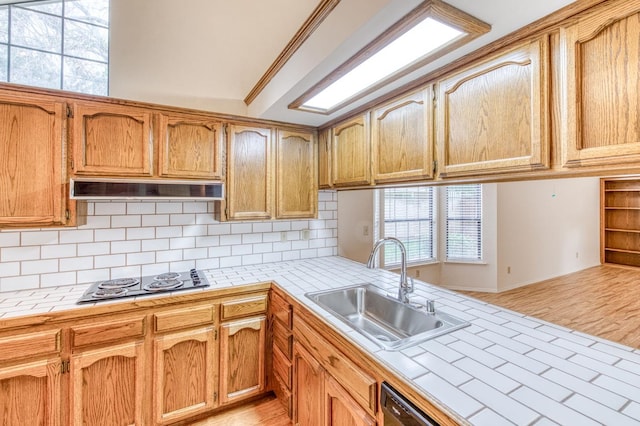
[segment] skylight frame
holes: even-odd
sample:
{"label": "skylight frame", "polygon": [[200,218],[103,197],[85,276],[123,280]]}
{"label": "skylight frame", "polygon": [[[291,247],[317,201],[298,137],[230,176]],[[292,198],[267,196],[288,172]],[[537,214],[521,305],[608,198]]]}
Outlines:
{"label": "skylight frame", "polygon": [[[291,109],[329,115],[343,108],[367,95],[404,76],[490,31],[491,26],[470,15],[439,0],[426,0],[406,15],[341,65],[308,90],[304,94],[287,106]],[[431,18],[463,33],[463,34],[415,61],[349,97],[343,101],[327,109],[314,108],[304,104],[326,88],[374,55],[415,26],[427,18]]]}

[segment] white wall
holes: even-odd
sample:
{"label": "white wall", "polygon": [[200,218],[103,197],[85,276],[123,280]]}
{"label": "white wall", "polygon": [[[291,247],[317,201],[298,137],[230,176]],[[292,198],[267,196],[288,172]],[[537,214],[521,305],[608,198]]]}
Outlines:
{"label": "white wall", "polygon": [[500,291],[570,273],[600,264],[599,253],[599,178],[576,178],[570,179],[502,183],[498,185],[498,287]]}
{"label": "white wall", "polygon": [[[204,201],[190,202],[140,202],[88,202],[87,224],[73,228],[24,230],[10,229],[0,230],[0,292],[35,288],[79,284],[121,277],[151,275],[168,271],[184,271],[192,268],[205,269],[337,255],[337,194],[333,191],[319,191],[318,219],[220,223],[213,219],[213,203]],[[309,239],[305,238],[304,230],[309,230]]]}
{"label": "white wall", "polygon": [[340,191],[337,196],[338,200],[338,255],[363,263],[366,263],[374,242],[374,213],[375,209],[374,198],[374,190],[354,190],[350,191]]}

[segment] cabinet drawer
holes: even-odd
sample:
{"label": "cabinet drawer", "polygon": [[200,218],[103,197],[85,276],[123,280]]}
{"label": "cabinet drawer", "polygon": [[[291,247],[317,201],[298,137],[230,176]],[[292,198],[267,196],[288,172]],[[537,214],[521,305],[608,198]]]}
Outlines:
{"label": "cabinet drawer", "polygon": [[278,348],[284,355],[287,359],[291,360],[293,353],[293,337],[291,332],[287,330],[288,329],[277,320],[273,322],[273,342],[274,346]]}
{"label": "cabinet drawer", "polygon": [[274,378],[273,389],[274,393],[285,409],[289,418],[292,418],[293,414],[293,400],[291,391],[286,387],[279,377],[275,376]]}
{"label": "cabinet drawer", "polygon": [[273,370],[275,374],[283,383],[287,388],[287,389],[291,389],[292,385],[292,370],[291,363],[279,349],[275,348],[273,350]]}
{"label": "cabinet drawer", "polygon": [[226,320],[262,313],[266,312],[267,306],[267,294],[239,300],[228,301],[221,304],[221,320]]}
{"label": "cabinet drawer", "polygon": [[51,354],[60,352],[60,329],[46,331],[12,336],[0,339],[0,361],[4,361],[40,355]]}
{"label": "cabinet drawer", "polygon": [[214,321],[215,307],[212,305],[207,305],[196,307],[172,310],[154,314],[155,322],[155,331],[160,332],[213,323]]}
{"label": "cabinet drawer", "polygon": [[104,343],[119,340],[141,337],[145,335],[145,317],[137,317],[135,318],[128,318],[115,321],[96,323],[88,325],[75,326],[71,327],[71,341],[74,348],[88,345]]}
{"label": "cabinet drawer", "polygon": [[278,320],[283,324],[289,329],[291,329],[293,325],[293,316],[291,304],[287,303],[285,299],[274,291],[271,291],[271,304],[270,308],[274,318]]}
{"label": "cabinet drawer", "polygon": [[296,319],[296,325],[294,331],[295,340],[302,345],[340,385],[349,390],[349,392],[356,401],[371,414],[375,416],[377,401],[377,383],[375,379],[364,372],[352,361],[339,351],[311,327],[301,320]]}

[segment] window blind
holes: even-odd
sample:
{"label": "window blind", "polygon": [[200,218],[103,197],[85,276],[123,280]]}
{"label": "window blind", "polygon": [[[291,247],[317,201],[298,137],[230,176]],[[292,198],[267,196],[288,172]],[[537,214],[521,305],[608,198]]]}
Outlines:
{"label": "window blind", "polygon": [[[397,238],[404,243],[407,250],[407,262],[422,262],[432,260],[434,256],[434,187],[416,187],[414,188],[390,188],[384,189],[384,236]],[[384,263],[386,267],[400,263],[400,251],[395,245],[388,244],[384,245]]]}
{"label": "window blind", "polygon": [[477,261],[482,259],[482,187],[478,184],[466,185],[447,186],[446,193],[447,216],[446,221],[446,260],[458,260]]}

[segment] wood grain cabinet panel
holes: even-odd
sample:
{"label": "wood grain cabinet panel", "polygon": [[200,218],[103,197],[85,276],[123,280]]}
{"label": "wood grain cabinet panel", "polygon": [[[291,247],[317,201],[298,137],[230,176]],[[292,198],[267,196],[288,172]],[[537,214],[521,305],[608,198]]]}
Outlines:
{"label": "wood grain cabinet panel", "polygon": [[65,130],[65,104],[52,98],[10,92],[2,90],[0,96],[0,195],[0,227],[24,227],[56,225],[67,225],[67,194]]}
{"label": "wood grain cabinet panel", "polygon": [[433,111],[432,104],[433,93],[431,86],[420,91],[395,100],[374,110],[372,120],[373,178],[375,182],[390,182],[412,180],[429,179],[433,178]]}
{"label": "wood grain cabinet panel", "polygon": [[375,426],[376,422],[375,418],[371,416],[353,399],[349,393],[332,378],[328,376],[325,382],[325,426]]}
{"label": "wood grain cabinet panel", "polygon": [[325,426],[324,418],[325,414],[324,403],[324,371],[320,363],[302,346],[295,342],[294,347],[293,367],[294,371],[294,410],[294,424],[301,426]]}
{"label": "wood grain cabinet panel", "polygon": [[331,178],[331,165],[332,163],[331,158],[332,154],[331,149],[331,127],[318,132],[318,189],[325,189],[330,188],[333,186]]}
{"label": "wood grain cabinet panel", "polygon": [[269,219],[273,218],[273,202],[274,180],[272,153],[273,146],[271,129],[236,125],[227,125],[227,155],[228,161],[227,184],[227,220]]}
{"label": "wood grain cabinet panel", "polygon": [[0,362],[13,361],[31,357],[42,357],[48,355],[58,355],[61,350],[61,329],[50,330],[7,336],[0,339]]}
{"label": "wood grain cabinet panel", "polygon": [[241,400],[262,393],[265,389],[266,317],[258,317],[221,324],[220,355],[220,403],[224,404]]}
{"label": "wood grain cabinet panel", "polygon": [[544,36],[519,45],[437,82],[436,129],[439,173],[441,177],[449,177],[525,171],[548,168],[550,161],[549,113],[550,109],[548,100],[549,82],[548,70],[549,54],[548,37]]}
{"label": "wood grain cabinet panel", "polygon": [[101,426],[106,424],[121,425],[144,425],[145,408],[149,405],[144,403],[146,396],[145,382],[147,362],[144,355],[144,341],[135,341],[128,343],[111,346],[105,348],[83,351],[72,355],[70,370],[70,422],[74,425],[92,425]]}
{"label": "wood grain cabinet panel", "polygon": [[61,361],[59,357],[55,359],[45,360],[0,368],[0,424],[7,426],[57,426],[61,424]]}
{"label": "wood grain cabinet panel", "polygon": [[332,128],[332,173],[334,186],[346,186],[365,185],[370,183],[371,179],[370,143],[369,112],[346,121],[337,125]]}
{"label": "wood grain cabinet panel", "polygon": [[277,135],[277,144],[276,148],[277,154],[276,168],[277,172],[277,183],[276,215],[277,219],[310,218],[315,217],[317,212],[317,191],[316,150],[317,150],[314,133],[296,131],[278,130]]}
{"label": "wood grain cabinet panel", "polygon": [[190,178],[219,180],[223,178],[222,165],[222,126],[220,122],[204,116],[172,114],[159,114],[159,131],[160,135],[158,144],[159,170],[159,175],[163,177],[180,178]]}
{"label": "wood grain cabinet panel", "polygon": [[215,331],[212,326],[200,329],[160,336],[154,338],[155,370],[153,387],[155,420],[158,425],[190,417],[194,415],[214,408],[216,404],[215,395],[217,391],[216,382],[217,374],[216,361]]}
{"label": "wood grain cabinet panel", "polygon": [[239,318],[266,312],[267,310],[267,304],[268,296],[265,294],[248,298],[241,298],[237,300],[232,300],[223,302],[220,307],[221,313],[221,321]]}
{"label": "wood grain cabinet panel", "polygon": [[561,67],[564,71],[561,75],[560,87],[561,95],[561,131],[563,165],[567,167],[598,165],[621,165],[640,162],[640,72],[640,11],[640,1],[610,1],[603,10],[597,10],[560,30]]}
{"label": "wood grain cabinet panel", "polygon": [[131,106],[93,102],[75,102],[73,106],[72,133],[73,153],[72,172],[77,175],[93,175],[150,177],[154,174],[153,163],[153,131],[152,114],[150,110]]}

